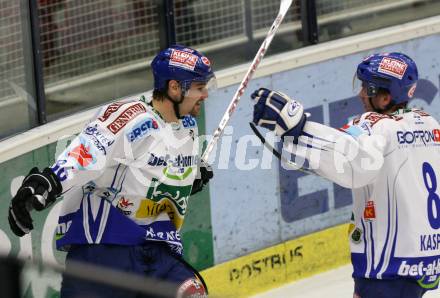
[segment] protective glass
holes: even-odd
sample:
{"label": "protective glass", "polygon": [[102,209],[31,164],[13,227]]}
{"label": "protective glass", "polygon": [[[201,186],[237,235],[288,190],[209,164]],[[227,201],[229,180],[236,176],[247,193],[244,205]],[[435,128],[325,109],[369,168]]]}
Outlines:
{"label": "protective glass", "polygon": [[203,96],[207,97],[209,93],[213,92],[213,91],[217,90],[217,81],[215,77],[212,77],[205,85],[201,84],[194,84],[198,82],[194,82],[191,84],[191,88],[186,91],[184,96],[187,97],[198,97]]}
{"label": "protective glass", "polygon": [[352,87],[353,93],[357,95],[358,94],[361,92],[362,86],[362,82],[358,77],[356,72],[355,71],[352,81]]}
{"label": "protective glass", "polygon": [[358,78],[356,72],[353,77],[352,87],[354,94],[358,94],[361,92],[362,88],[366,88],[366,92],[369,97],[373,97],[377,95],[378,89],[378,87],[371,83],[362,81]]}

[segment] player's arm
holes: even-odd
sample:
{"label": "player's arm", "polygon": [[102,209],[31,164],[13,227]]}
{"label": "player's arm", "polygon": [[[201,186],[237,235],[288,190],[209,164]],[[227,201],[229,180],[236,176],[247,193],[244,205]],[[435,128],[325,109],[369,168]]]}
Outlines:
{"label": "player's arm", "polygon": [[[347,188],[358,188],[373,183],[383,164],[384,158],[383,158],[386,141],[381,135],[370,135],[363,133],[355,137],[342,131],[334,129],[316,122],[307,121],[300,136],[297,144],[290,142],[285,142],[285,150],[292,154],[293,157],[307,159],[310,168],[317,174]],[[352,130],[359,129],[357,126],[353,126]]]}
{"label": "player's arm", "polygon": [[285,150],[292,154],[291,159],[307,160],[309,167],[317,174],[347,188],[357,188],[371,183],[376,177],[383,164],[383,154],[386,144],[386,140],[379,136],[371,136],[366,133],[354,136],[318,123],[308,121],[304,113],[302,105],[298,102],[281,93],[262,88],[252,94],[255,101],[253,122],[258,125],[272,130],[283,139]]}
{"label": "player's arm", "polygon": [[114,149],[117,145],[117,141],[121,138],[116,135],[111,135],[106,127],[105,123],[100,123],[99,118],[89,123],[85,128],[58,157],[53,165],[40,170],[36,167],[32,169],[24,179],[22,184],[15,195],[12,199],[9,208],[8,219],[11,229],[17,236],[21,237],[28,233],[33,229],[32,218],[30,213],[33,209],[40,211],[47,208],[53,204],[60,195],[75,186],[81,186],[88,182],[100,176],[109,163],[113,162]]}

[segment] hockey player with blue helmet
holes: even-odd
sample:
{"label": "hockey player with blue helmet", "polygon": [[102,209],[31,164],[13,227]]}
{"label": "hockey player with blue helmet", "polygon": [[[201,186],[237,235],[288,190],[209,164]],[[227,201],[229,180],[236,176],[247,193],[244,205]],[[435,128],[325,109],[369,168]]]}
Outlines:
{"label": "hockey player with blue helmet", "polygon": [[[404,107],[409,100],[413,97],[418,78],[418,72],[417,67],[414,61],[406,55],[401,53],[386,53],[384,54],[375,54],[367,57],[358,65],[355,77],[360,80],[368,98],[368,102],[363,104],[367,111],[371,110],[379,113],[383,113],[398,107]],[[381,97],[376,97],[381,94],[388,94],[389,96],[385,103],[380,101]]]}
{"label": "hockey player with blue helmet", "polygon": [[349,234],[355,288],[353,298],[420,298],[426,291],[436,289],[440,281],[440,200],[438,182],[440,178],[439,148],[440,140],[440,123],[425,111],[407,107],[407,103],[413,98],[418,78],[418,70],[414,61],[404,53],[377,53],[367,57],[358,65],[355,77],[361,85],[358,95],[366,112],[338,130],[307,120],[302,104],[282,93],[261,88],[253,93],[252,97],[255,101],[253,123],[271,130],[284,139],[284,149],[303,160],[308,160],[308,170],[353,191],[353,211]]}
{"label": "hockey player with blue helmet", "polygon": [[[176,117],[179,118],[183,115],[188,114],[187,107],[191,107],[192,103],[184,103],[185,97],[190,97],[195,92],[190,87],[195,84],[200,85],[206,92],[209,85],[215,85],[215,76],[212,70],[210,61],[200,53],[194,50],[182,46],[176,45],[162,51],[155,57],[151,63],[154,79],[154,90],[153,99],[168,100],[172,103]],[[199,114],[201,99],[195,103],[197,108],[191,111],[197,115]],[[179,96],[175,96],[172,92],[177,89],[180,89]],[[171,90],[167,89],[171,86]],[[175,81],[176,83],[170,82]]]}
{"label": "hockey player with blue helmet", "polygon": [[[36,168],[32,169],[11,201],[8,218],[11,229],[17,236],[22,237],[34,228],[30,209],[40,211],[54,204],[58,197],[63,197],[56,235],[57,249],[67,251],[66,270],[68,273],[71,261],[84,262],[176,283],[178,287],[177,297],[206,297],[207,289],[199,273],[183,260],[183,248],[179,232],[183,224],[188,207],[190,196],[200,191],[214,175],[208,165],[199,163],[198,129],[195,117],[199,114],[202,102],[208,98],[208,86],[215,78],[209,59],[201,53],[191,48],[175,45],[160,52],[151,63],[154,79],[154,89],[152,99],[148,101],[130,98],[109,104],[101,108],[98,114],[57,158],[54,164],[41,171]],[[77,279],[64,274],[60,293],[62,298],[81,297],[140,297],[137,293]]]}

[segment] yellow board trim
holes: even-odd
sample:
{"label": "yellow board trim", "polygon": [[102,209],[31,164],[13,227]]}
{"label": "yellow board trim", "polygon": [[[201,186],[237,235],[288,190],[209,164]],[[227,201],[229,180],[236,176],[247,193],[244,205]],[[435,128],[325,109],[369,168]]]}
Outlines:
{"label": "yellow board trim", "polygon": [[201,273],[207,284],[210,295],[217,297],[248,297],[283,285],[288,283],[345,265],[350,262],[350,255],[347,234],[349,224],[344,224],[282,243],[218,265],[203,271]]}

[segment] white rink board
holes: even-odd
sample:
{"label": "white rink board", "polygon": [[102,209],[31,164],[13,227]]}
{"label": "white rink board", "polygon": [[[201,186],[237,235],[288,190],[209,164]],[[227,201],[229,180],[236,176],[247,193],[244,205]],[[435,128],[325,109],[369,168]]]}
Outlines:
{"label": "white rink board", "polygon": [[[353,298],[353,289],[354,285],[353,280],[351,277],[352,269],[351,265],[347,265],[324,273],[292,283],[286,285],[282,287],[274,289],[251,297],[254,298],[314,298]],[[440,298],[440,289],[432,291],[428,291],[422,298]]]}

